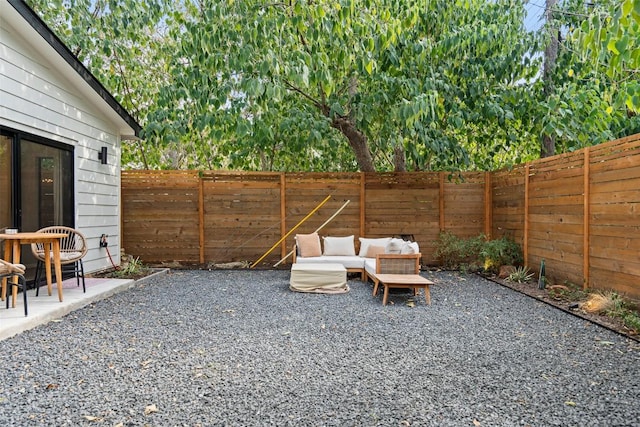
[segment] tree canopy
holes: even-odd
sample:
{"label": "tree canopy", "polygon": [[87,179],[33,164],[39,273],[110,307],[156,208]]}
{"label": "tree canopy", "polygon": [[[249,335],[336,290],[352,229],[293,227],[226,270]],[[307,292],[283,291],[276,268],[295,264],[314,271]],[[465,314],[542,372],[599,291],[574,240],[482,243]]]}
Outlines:
{"label": "tree canopy", "polygon": [[638,0],[626,0],[618,10],[616,1],[608,1],[596,11],[581,0],[566,1],[555,13],[565,31],[554,73],[555,93],[545,98],[539,76],[544,33],[529,33],[524,26],[525,9],[519,0],[289,0],[281,2],[218,0],[30,0],[30,4],[144,127],[144,140],[123,143],[123,166],[130,168],[162,168],[349,171],[494,169],[538,158],[542,134],[556,135],[559,151],[571,150],[640,130],[636,115],[638,55]]}

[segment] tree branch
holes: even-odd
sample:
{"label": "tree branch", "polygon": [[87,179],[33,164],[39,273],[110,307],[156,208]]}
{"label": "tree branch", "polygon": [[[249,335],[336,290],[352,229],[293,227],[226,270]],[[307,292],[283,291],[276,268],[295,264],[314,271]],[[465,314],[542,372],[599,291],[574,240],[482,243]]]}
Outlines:
{"label": "tree branch", "polygon": [[287,88],[292,91],[298,93],[311,102],[317,108],[324,112],[326,111],[328,116],[328,107],[320,101],[317,100],[310,95],[305,92],[288,81],[288,80],[284,79],[283,81]]}

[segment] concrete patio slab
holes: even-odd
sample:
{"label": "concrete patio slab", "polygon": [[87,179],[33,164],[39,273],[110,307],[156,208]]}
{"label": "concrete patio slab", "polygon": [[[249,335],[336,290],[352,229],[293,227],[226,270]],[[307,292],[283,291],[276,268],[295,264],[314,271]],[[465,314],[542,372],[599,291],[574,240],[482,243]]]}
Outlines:
{"label": "concrete patio slab", "polygon": [[[132,287],[137,282],[130,279],[86,278],[86,293],[83,293],[82,286],[78,287],[75,277],[63,281],[63,302],[58,301],[55,285],[51,296],[47,294],[46,285],[40,288],[39,296],[36,297],[36,289],[29,289],[27,294],[28,316],[24,316],[24,311],[22,295],[18,295],[16,307],[7,309],[4,300],[0,304],[0,341],[56,319],[60,318],[73,311],[95,302],[101,300]],[[167,272],[164,270],[153,274]]]}

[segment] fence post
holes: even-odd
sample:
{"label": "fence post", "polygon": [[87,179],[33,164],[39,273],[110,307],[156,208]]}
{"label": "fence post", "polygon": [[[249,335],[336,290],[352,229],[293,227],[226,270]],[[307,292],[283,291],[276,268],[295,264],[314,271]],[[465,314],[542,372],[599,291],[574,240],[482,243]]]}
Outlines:
{"label": "fence post", "polygon": [[204,221],[204,181],[202,176],[199,176],[199,186],[198,203],[199,225],[199,262],[204,265],[205,259],[205,249],[204,228],[205,230]]}
{"label": "fence post", "polygon": [[[280,178],[280,204],[281,226],[281,237],[286,234],[286,184],[285,173],[281,171]],[[284,258],[286,255],[286,240],[283,241],[281,248],[281,258]]]}
{"label": "fence post", "polygon": [[484,196],[485,210],[484,214],[485,228],[484,226],[486,238],[490,240],[492,237],[492,173],[487,171],[485,174],[485,198]]}
{"label": "fence post", "polygon": [[365,208],[366,210],[366,176],[364,172],[361,172],[359,176],[360,176],[360,197],[359,228],[360,237],[364,237],[366,231],[365,227],[366,215]]}
{"label": "fence post", "polygon": [[440,232],[445,232],[445,215],[444,211],[445,207],[444,194],[444,183],[445,177],[444,172],[439,172],[439,224]]}
{"label": "fence post", "polygon": [[584,179],[583,183],[584,187],[583,206],[583,222],[584,226],[583,233],[583,289],[585,290],[589,287],[590,275],[590,193],[590,147],[586,147],[584,150],[584,164],[583,173]]}
{"label": "fence post", "polygon": [[524,199],[524,219],[523,242],[523,252],[524,264],[528,266],[528,248],[529,226],[529,185],[530,167],[530,163],[525,164]]}

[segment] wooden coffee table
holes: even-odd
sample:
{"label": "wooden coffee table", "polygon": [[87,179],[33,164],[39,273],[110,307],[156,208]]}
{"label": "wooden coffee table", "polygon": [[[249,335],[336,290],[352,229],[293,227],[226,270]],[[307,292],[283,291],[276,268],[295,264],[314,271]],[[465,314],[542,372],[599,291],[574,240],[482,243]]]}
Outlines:
{"label": "wooden coffee table", "polygon": [[429,286],[433,284],[433,282],[417,274],[376,274],[376,276],[384,287],[383,301],[383,305],[387,305],[388,296],[390,288],[414,288],[414,295],[418,295],[418,289],[423,287],[425,294],[425,299],[427,304],[430,305],[430,290]]}

